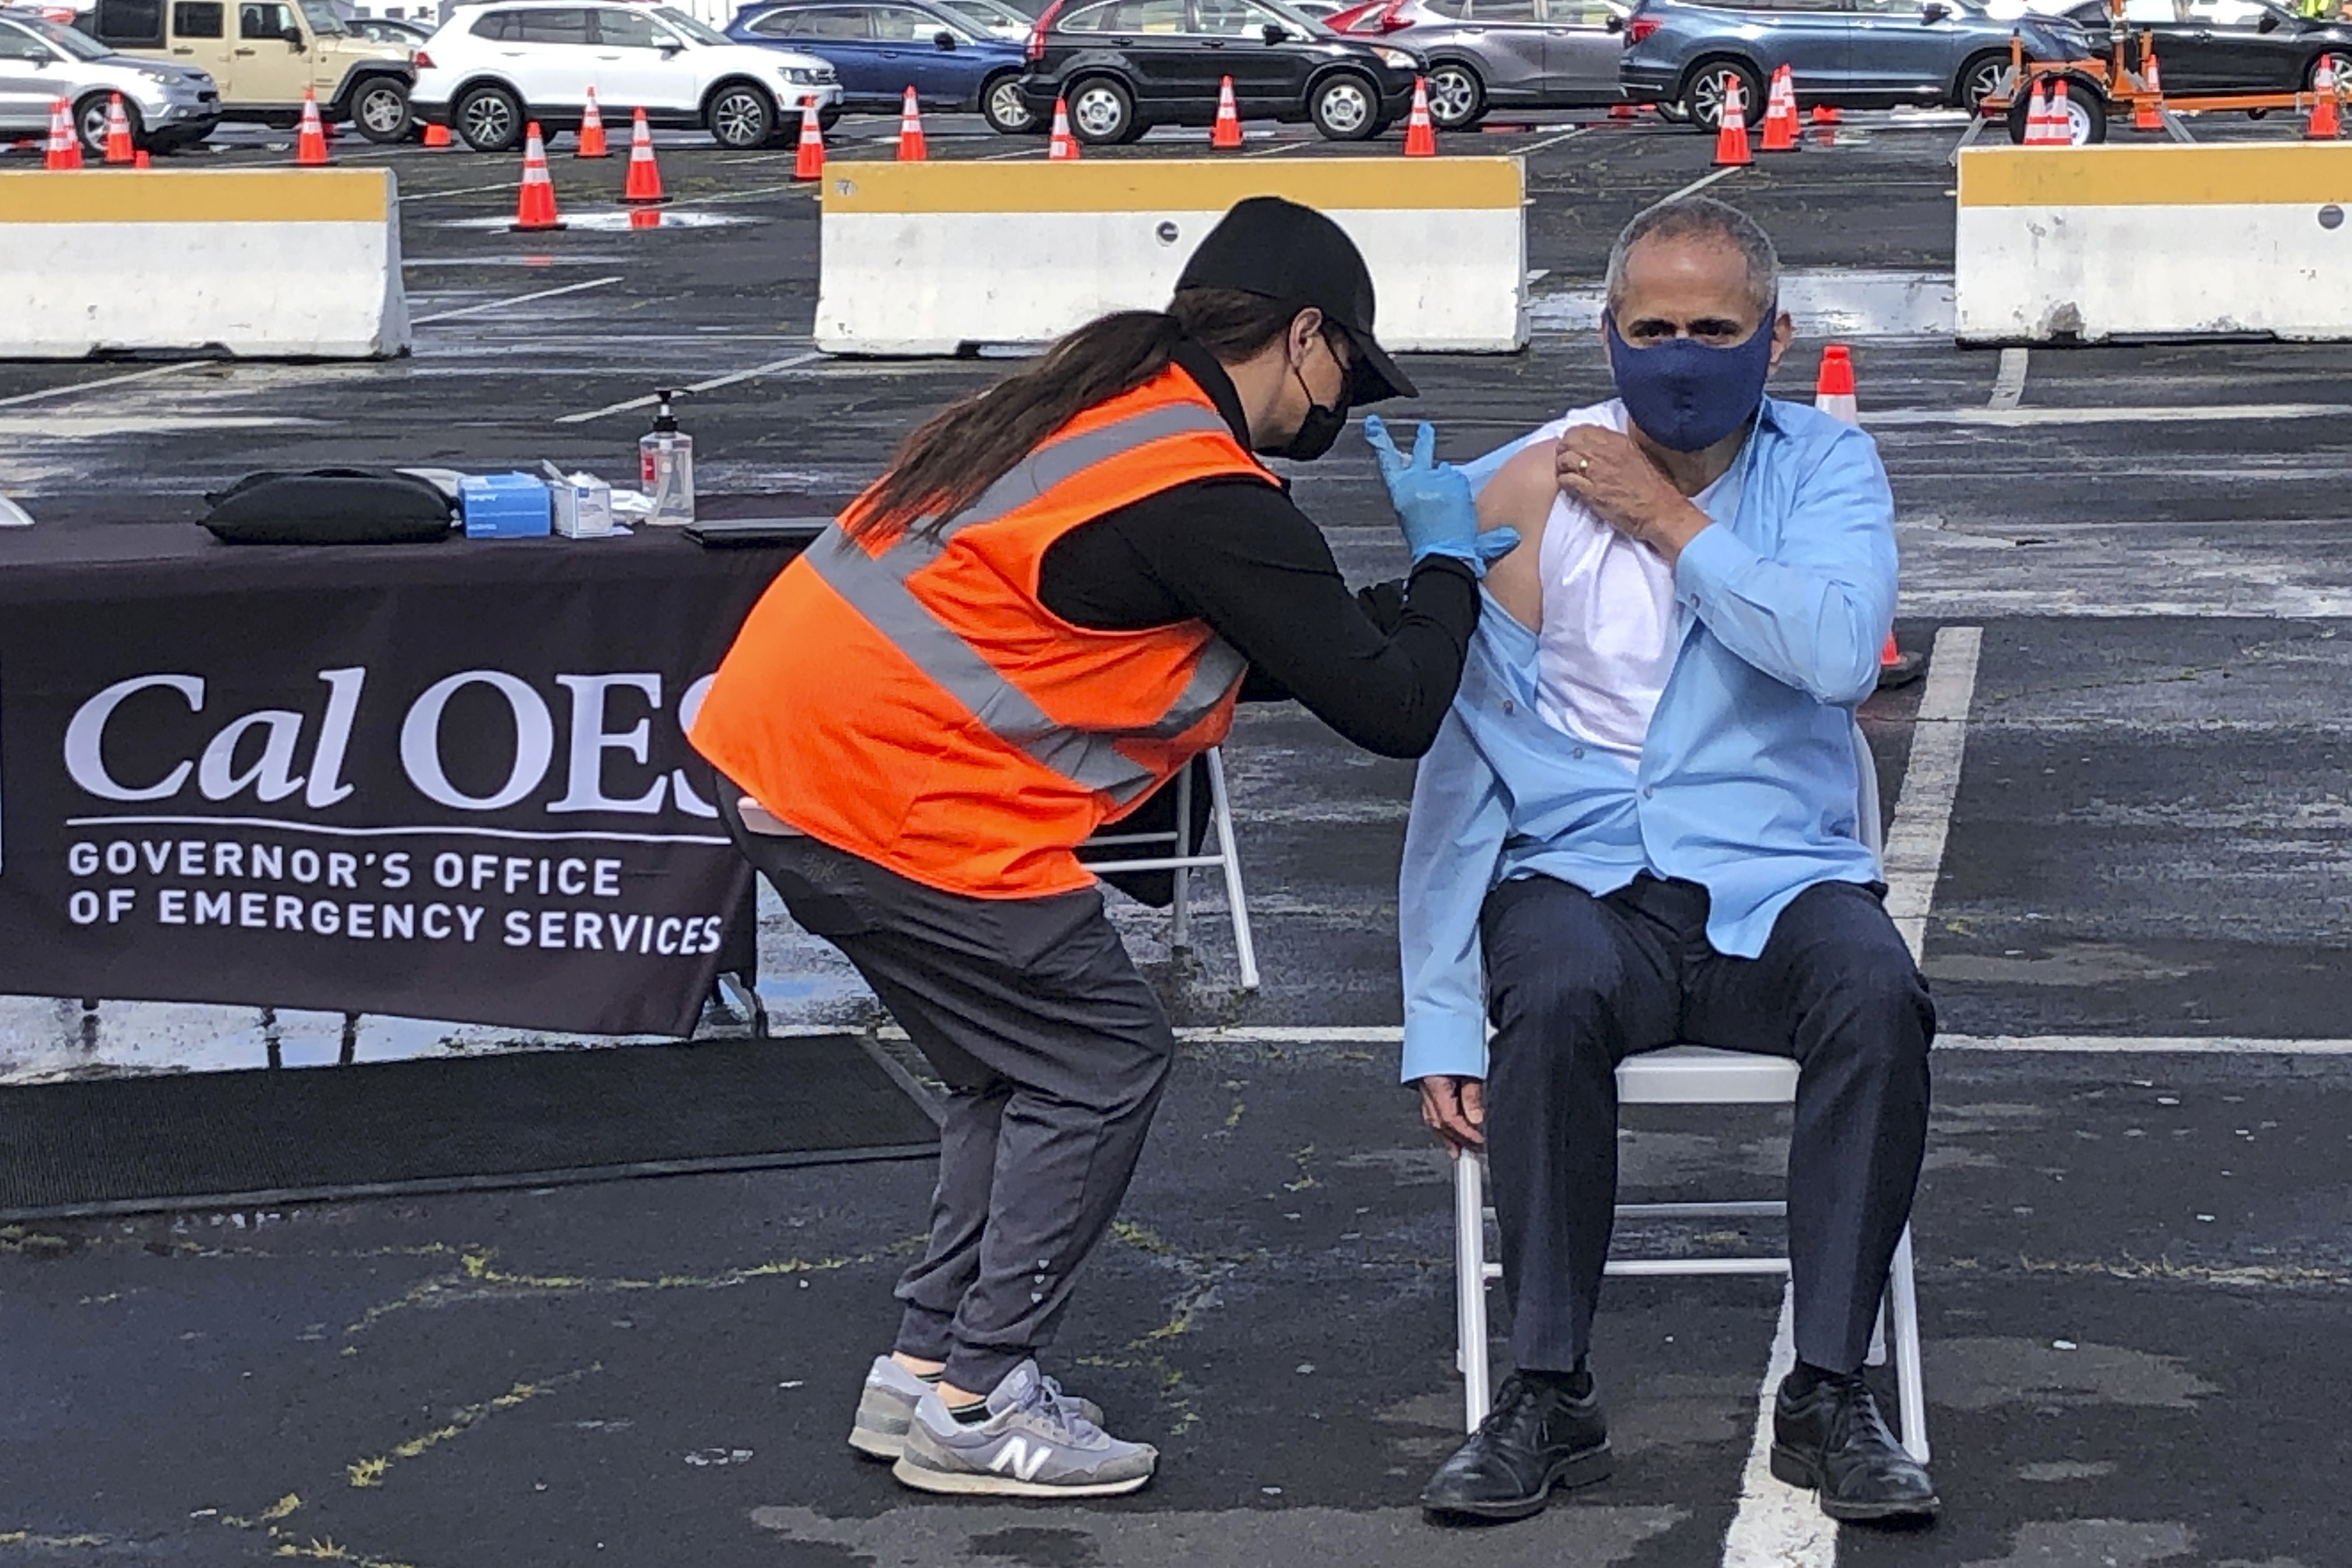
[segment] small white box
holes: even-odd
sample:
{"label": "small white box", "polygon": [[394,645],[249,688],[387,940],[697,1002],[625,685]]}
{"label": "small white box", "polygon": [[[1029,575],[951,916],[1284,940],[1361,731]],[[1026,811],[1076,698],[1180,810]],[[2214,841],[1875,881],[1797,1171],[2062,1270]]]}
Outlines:
{"label": "small white box", "polygon": [[608,484],[587,474],[574,474],[567,483],[551,483],[549,487],[552,503],[553,531],[565,538],[609,537],[615,531],[612,489]]}

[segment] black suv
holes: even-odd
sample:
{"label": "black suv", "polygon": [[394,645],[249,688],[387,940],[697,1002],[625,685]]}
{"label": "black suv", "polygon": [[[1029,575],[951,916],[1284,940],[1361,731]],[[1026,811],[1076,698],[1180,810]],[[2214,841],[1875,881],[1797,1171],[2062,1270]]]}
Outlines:
{"label": "black suv", "polygon": [[1030,70],[1020,81],[1021,95],[1043,130],[1058,97],[1066,101],[1073,132],[1079,141],[1096,145],[1133,142],[1154,124],[1208,125],[1215,120],[1221,79],[1231,77],[1241,118],[1312,123],[1328,139],[1351,142],[1375,136],[1408,111],[1422,61],[1409,51],[1374,41],[1342,38],[1276,0],[1054,0],[1030,36]]}

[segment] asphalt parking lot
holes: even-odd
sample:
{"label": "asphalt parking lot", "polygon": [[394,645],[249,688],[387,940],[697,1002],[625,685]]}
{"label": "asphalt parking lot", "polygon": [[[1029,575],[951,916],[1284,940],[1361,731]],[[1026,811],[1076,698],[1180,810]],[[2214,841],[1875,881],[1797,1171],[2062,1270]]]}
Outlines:
{"label": "asphalt parking lot", "polygon": [[[1444,141],[1444,151],[1526,154],[1538,337],[1524,355],[1412,362],[1447,456],[1468,457],[1608,390],[1606,362],[1580,323],[1616,227],[1654,200],[1696,185],[1753,211],[1780,243],[1809,324],[1775,391],[1808,396],[1822,324],[1844,322],[1900,509],[1906,646],[1979,651],[1969,678],[1934,685],[1966,735],[1958,780],[1910,776],[1918,687],[1864,706],[1888,805],[1948,818],[1923,951],[1942,1016],[1936,1127],[1916,1226],[1941,1524],[1926,1533],[1833,1532],[1747,1471],[1780,1291],[1759,1281],[1613,1281],[1597,1360],[1621,1460],[1614,1479],[1517,1526],[1439,1534],[1410,1505],[1458,1429],[1447,1174],[1395,1080],[1394,884],[1411,767],[1351,753],[1294,707],[1248,710],[1228,749],[1265,985],[1243,994],[1213,880],[1193,955],[1171,955],[1162,916],[1120,916],[1186,1034],[1186,1051],[1117,1238],[1095,1263],[1052,1369],[1166,1456],[1148,1491],[1100,1508],[970,1506],[908,1494],[840,1442],[929,1192],[926,1163],[869,1164],[0,1230],[8,1399],[0,1415],[0,1547],[27,1562],[891,1565],[1728,1564],[2333,1568],[2351,1450],[2325,1390],[2352,1376],[2352,1031],[2343,1020],[2352,936],[2352,379],[2342,346],[2215,342],[1997,353],[1948,343],[1953,124],[1855,115],[1834,144],[1717,178],[1703,136],[1577,119]],[[551,159],[567,231],[512,236],[512,162],[339,142],[340,158],[398,170],[416,353],[387,365],[0,365],[0,483],[35,512],[193,518],[202,495],[252,469],[339,463],[583,467],[625,477],[654,384],[686,384],[702,488],[837,500],[865,482],[911,419],[996,374],[991,363],[832,362],[810,348],[818,227],[789,150],[740,155],[664,137],[664,225],[634,232],[615,217],[624,163]],[[0,1002],[0,1070],[17,1079],[140,1058],[157,1038],[216,1065],[258,1060],[258,1024],[227,1010],[114,1005],[68,1038],[47,1003]],[[1771,1184],[1783,1119],[1680,1111],[1628,1118],[1626,1186],[1657,1198]],[[1351,439],[1297,484],[1351,576],[1391,574],[1404,563],[1366,449]],[[844,969],[772,910],[762,923],[763,989],[787,1024],[873,1026],[879,1016]],[[513,1043],[514,1033],[366,1021],[362,1055]],[[1396,139],[1356,149],[1255,125],[1243,157],[1392,157]],[[1043,157],[953,118],[929,127],[934,158]],[[834,138],[836,160],[888,158],[891,123],[864,119]],[[287,1020],[288,1060],[331,1058],[336,1019]],[[206,163],[288,163],[291,152],[244,135]],[[1200,135],[1103,155],[1188,153]]]}

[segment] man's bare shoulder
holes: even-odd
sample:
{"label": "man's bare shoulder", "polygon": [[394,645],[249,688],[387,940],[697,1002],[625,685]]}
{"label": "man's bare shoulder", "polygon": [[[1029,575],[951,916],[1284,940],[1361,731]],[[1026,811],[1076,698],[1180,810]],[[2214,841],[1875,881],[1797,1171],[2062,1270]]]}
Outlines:
{"label": "man's bare shoulder", "polygon": [[1541,531],[1559,489],[1556,474],[1558,439],[1545,439],[1535,442],[1509,458],[1496,471],[1481,492],[1478,500],[1479,524],[1482,530],[1508,525],[1530,540]]}

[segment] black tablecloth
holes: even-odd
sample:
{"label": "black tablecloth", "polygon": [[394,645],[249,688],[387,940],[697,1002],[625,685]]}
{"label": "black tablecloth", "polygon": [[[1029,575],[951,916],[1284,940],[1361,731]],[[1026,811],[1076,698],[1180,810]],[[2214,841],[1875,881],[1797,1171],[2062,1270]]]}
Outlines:
{"label": "black tablecloth", "polygon": [[[65,521],[0,533],[0,992],[327,1008],[579,1031],[687,1033],[718,970],[746,966],[750,875],[710,811],[713,780],[682,738],[685,718],[751,604],[791,552],[778,548],[705,550],[667,530],[603,540],[464,541],[399,546],[226,546],[191,523]],[[732,515],[808,514],[823,508],[735,500],[710,510]]]}

